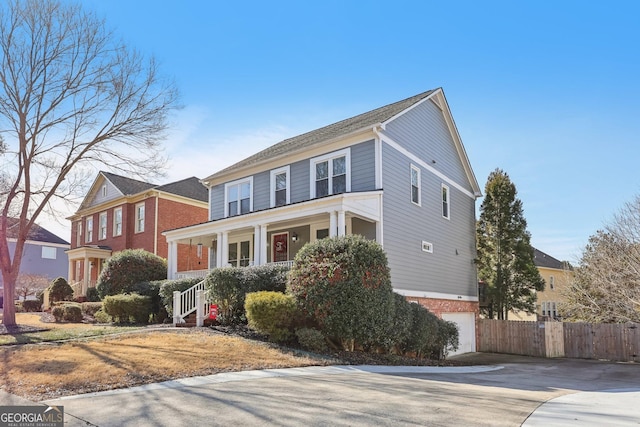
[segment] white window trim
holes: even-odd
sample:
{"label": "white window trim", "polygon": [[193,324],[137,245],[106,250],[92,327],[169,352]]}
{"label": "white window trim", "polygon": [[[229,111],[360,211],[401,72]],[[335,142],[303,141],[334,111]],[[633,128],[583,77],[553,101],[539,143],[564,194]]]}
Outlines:
{"label": "white window trim", "polygon": [[[43,259],[54,259],[54,261],[57,257],[57,250],[55,247],[47,246],[42,246],[42,250],[41,257]],[[53,255],[51,256],[48,255]]]}
{"label": "white window trim", "polygon": [[76,229],[77,234],[76,237],[76,244],[78,247],[82,245],[82,236],[83,224],[82,220],[80,221],[78,221]]}
{"label": "white window trim", "polygon": [[433,253],[433,244],[429,242],[425,241],[422,241],[421,247],[423,252],[432,253]]}
{"label": "white window trim", "polygon": [[[107,216],[107,212],[101,212],[99,215],[99,219],[98,223],[99,225],[98,236],[98,240],[104,240],[107,238],[108,232],[107,234],[108,223]],[[103,218],[104,220],[104,235],[103,232]]]}
{"label": "white window trim", "polygon": [[276,207],[276,197],[275,193],[276,189],[276,176],[285,172],[286,176],[286,200],[285,204],[290,204],[290,167],[288,164],[287,166],[272,170],[271,169],[270,176],[270,207]]}
{"label": "white window trim", "polygon": [[232,182],[225,183],[224,190],[224,218],[229,217],[229,210],[228,189],[229,187],[241,184],[249,181],[250,187],[250,193],[249,191],[250,203],[249,212],[253,212],[253,188],[254,190],[253,181],[253,176],[247,178],[243,178]]}
{"label": "white window trim", "polygon": [[[134,226],[135,233],[140,233],[144,232],[146,225],[146,207],[144,201],[143,203],[139,203],[135,205],[135,228]],[[142,217],[143,222],[143,226],[140,230],[139,223],[140,225],[139,208],[141,206],[143,207],[144,217]]]}
{"label": "white window trim", "polygon": [[[123,231],[123,224],[122,207],[119,207],[114,209],[113,216],[113,235],[114,237],[121,236]],[[117,233],[117,223],[116,218],[117,212],[120,212],[120,233]]]}
{"label": "white window trim", "polygon": [[102,197],[106,197],[107,195],[107,187],[106,185],[107,184],[103,185],[101,189],[101,193]]}
{"label": "white window trim", "polygon": [[[345,156],[346,170],[346,193],[351,192],[351,171],[350,148],[345,148],[345,149],[337,151],[313,158],[310,161],[310,191],[311,199],[316,198],[316,164],[321,162],[334,160],[333,159]],[[329,168],[329,183],[328,187],[329,191],[328,195],[332,195],[332,165]]]}
{"label": "white window trim", "polygon": [[[415,165],[411,164],[410,169],[410,199],[413,205],[421,206],[421,169]],[[418,200],[416,203],[413,199],[413,195],[411,191],[413,186],[412,181],[411,183],[412,173],[415,170],[417,173],[417,180],[418,196]]]}
{"label": "white window trim", "polygon": [[85,242],[88,243],[92,242],[93,238],[93,217],[89,217],[85,219],[86,223],[86,229]]}
{"label": "white window trim", "polygon": [[451,216],[451,194],[449,186],[448,186],[443,183],[441,186],[440,196],[441,202],[441,213],[444,202],[442,198],[443,189],[444,190],[446,190],[447,198],[447,215],[446,217],[443,213],[442,217],[445,219],[450,220]]}

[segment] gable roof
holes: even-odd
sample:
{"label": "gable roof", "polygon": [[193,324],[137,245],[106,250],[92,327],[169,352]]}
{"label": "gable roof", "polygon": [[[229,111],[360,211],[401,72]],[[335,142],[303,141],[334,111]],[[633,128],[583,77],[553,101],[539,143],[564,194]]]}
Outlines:
{"label": "gable roof", "polygon": [[539,250],[534,247],[534,264],[538,267],[558,269],[564,269],[567,267],[565,263]]}
{"label": "gable roof", "polygon": [[439,89],[433,89],[405,99],[341,121],[282,141],[213,174],[203,180],[205,182],[223,175],[230,171],[247,167],[294,152],[303,150],[328,140],[339,137],[385,122],[431,95]]}
{"label": "gable roof", "polygon": [[160,186],[154,187],[154,190],[161,191],[185,197],[206,202],[208,202],[208,190],[201,182],[199,178],[195,177],[191,177],[182,180]]}
{"label": "gable roof", "polygon": [[[68,242],[42,227],[37,224],[33,224],[27,236],[27,240],[56,244],[69,245],[69,242]],[[7,238],[17,239],[19,220],[18,218],[8,218],[7,234]]]}
{"label": "gable roof", "polygon": [[109,181],[124,195],[131,195],[139,193],[154,187],[156,187],[156,184],[141,181],[130,178],[125,177],[108,172],[100,171],[101,176],[102,175]]}

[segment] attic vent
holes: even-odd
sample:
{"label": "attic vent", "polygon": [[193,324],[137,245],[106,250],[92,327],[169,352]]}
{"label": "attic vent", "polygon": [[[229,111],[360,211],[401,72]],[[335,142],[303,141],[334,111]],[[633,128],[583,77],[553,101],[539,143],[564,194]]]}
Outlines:
{"label": "attic vent", "polygon": [[426,242],[427,241],[422,241],[422,251],[430,253],[433,253],[433,247],[432,243]]}

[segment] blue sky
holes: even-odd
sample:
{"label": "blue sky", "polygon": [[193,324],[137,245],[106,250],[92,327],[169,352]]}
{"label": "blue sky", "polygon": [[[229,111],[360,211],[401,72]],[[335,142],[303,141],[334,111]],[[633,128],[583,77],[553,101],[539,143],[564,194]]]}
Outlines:
{"label": "blue sky", "polygon": [[[116,34],[136,49],[159,60],[163,72],[176,80],[184,107],[176,116],[166,147],[171,160],[167,182],[195,175],[202,178],[258,150],[287,138],[437,87],[443,87],[480,186],[484,189],[488,173],[500,166],[517,186],[535,247],[557,258],[576,261],[589,236],[602,226],[621,205],[640,193],[640,24],[640,4],[629,2],[532,2],[334,1],[308,2],[85,0],[82,5],[104,17]],[[68,239],[68,226],[49,225],[52,230]]]}

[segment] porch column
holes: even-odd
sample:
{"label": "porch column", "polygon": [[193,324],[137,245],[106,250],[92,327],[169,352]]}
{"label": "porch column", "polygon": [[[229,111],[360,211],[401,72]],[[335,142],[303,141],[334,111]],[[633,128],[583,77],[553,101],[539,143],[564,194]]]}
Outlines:
{"label": "porch column", "polygon": [[260,252],[260,256],[261,264],[266,264],[268,261],[268,252],[269,243],[267,238],[267,234],[268,224],[262,224],[260,227],[260,232],[261,236],[260,241],[261,241]]}
{"label": "porch column", "polygon": [[222,231],[222,254],[221,265],[222,267],[226,266],[229,262],[229,246],[228,242],[229,238],[229,233],[228,231],[224,231],[223,233]]}
{"label": "porch column", "polygon": [[71,284],[75,282],[77,280],[73,275],[75,271],[74,268],[75,261],[70,259],[69,261],[68,270],[68,283]]}
{"label": "porch column", "polygon": [[81,288],[82,295],[86,295],[86,293],[90,279],[89,272],[89,259],[87,255],[85,255],[84,258],[84,264],[83,266],[84,274],[82,283]]}
{"label": "porch column", "polygon": [[329,237],[336,237],[338,233],[337,234],[338,221],[337,216],[337,212],[333,211],[328,214],[330,214],[329,223]]}
{"label": "porch column", "polygon": [[261,225],[257,225],[255,226],[254,227],[254,256],[253,265],[257,266],[263,264],[261,257],[261,253],[260,249],[261,245]]}
{"label": "porch column", "polygon": [[345,236],[346,232],[346,228],[345,211],[340,210],[342,211],[338,211],[338,216],[337,220],[338,224],[338,228],[337,232],[338,236]]}
{"label": "porch column", "polygon": [[222,233],[216,233],[217,238],[216,239],[216,243],[217,247],[216,252],[216,267],[222,267],[223,244],[222,239]]}
{"label": "porch column", "polygon": [[167,261],[168,271],[168,278],[174,279],[177,272],[177,243],[174,241],[169,241],[168,244],[168,257]]}

